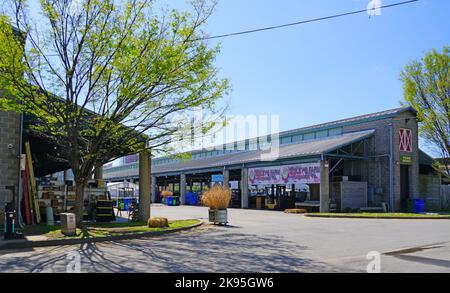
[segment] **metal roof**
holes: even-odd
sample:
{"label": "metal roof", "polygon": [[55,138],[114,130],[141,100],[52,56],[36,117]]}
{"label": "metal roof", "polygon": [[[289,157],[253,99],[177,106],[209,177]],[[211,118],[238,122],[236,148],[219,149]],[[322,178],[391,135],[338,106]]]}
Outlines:
{"label": "metal roof", "polygon": [[[338,120],[295,129],[280,132],[278,134],[280,138],[286,136],[293,135],[304,134],[316,131],[334,128],[341,127],[345,125],[361,123],[363,122],[383,119],[395,116],[405,112],[410,111],[414,113],[418,113],[415,109],[409,106],[404,106],[406,107],[401,107],[373,113]],[[216,146],[215,147],[219,148],[225,146],[231,146],[235,144],[243,144],[247,140],[243,140],[239,141]],[[205,149],[195,149],[189,152],[191,153],[200,153],[210,148]],[[247,139],[250,142],[255,142],[263,137],[255,137]],[[155,160],[167,158],[166,156],[155,158]]]}
{"label": "metal roof", "polygon": [[[337,136],[305,141],[299,143],[279,146],[279,153],[273,161],[304,157],[319,156],[367,138],[373,135],[376,130],[370,130],[366,131],[349,133]],[[178,172],[221,167],[246,164],[247,163],[254,163],[268,161],[264,157],[264,152],[260,150],[245,151],[207,158],[179,162],[170,164],[152,166],[152,173],[157,174]]]}
{"label": "metal roof", "polygon": [[414,113],[418,113],[415,109],[409,106],[403,107],[367,114],[349,118],[338,120],[320,124],[286,131],[280,133],[280,136],[300,132],[305,132],[325,128],[336,127],[348,124],[356,123],[361,122],[367,120],[376,120],[398,115],[405,112],[410,111]]}

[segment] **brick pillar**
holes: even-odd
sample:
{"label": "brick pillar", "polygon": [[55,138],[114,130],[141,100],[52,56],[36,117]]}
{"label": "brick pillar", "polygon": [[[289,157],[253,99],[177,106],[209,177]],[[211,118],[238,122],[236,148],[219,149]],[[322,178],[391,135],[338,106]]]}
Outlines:
{"label": "brick pillar", "polygon": [[329,194],[329,162],[323,159],[320,163],[321,168],[320,183],[320,211],[321,213],[325,213],[329,212],[330,197]]}
{"label": "brick pillar", "polygon": [[249,207],[249,200],[248,181],[248,170],[247,168],[243,168],[241,172],[241,208],[243,208],[244,209]]}
{"label": "brick pillar", "polygon": [[[0,111],[0,166],[1,170],[0,175],[0,211],[3,211],[5,204],[10,202],[13,200],[11,191],[5,189],[6,186],[14,186],[14,189],[16,197],[16,207],[17,207],[19,188],[20,157],[21,152],[20,147],[21,123],[21,115],[14,112],[8,112]],[[0,98],[2,94],[0,90]],[[0,217],[4,216],[1,213]],[[3,218],[0,221],[3,222]]]}
{"label": "brick pillar", "polygon": [[185,175],[184,173],[180,175],[180,199],[181,205],[184,205],[186,201],[186,173]]}
{"label": "brick pillar", "polygon": [[151,178],[151,201],[152,203],[156,202],[156,178],[157,177],[153,176]]}
{"label": "brick pillar", "polygon": [[140,220],[147,221],[150,216],[151,194],[151,160],[149,151],[144,151],[139,154],[139,212]]}
{"label": "brick pillar", "polygon": [[230,174],[229,170],[225,169],[223,171],[223,184],[224,188],[229,188],[229,180]]}

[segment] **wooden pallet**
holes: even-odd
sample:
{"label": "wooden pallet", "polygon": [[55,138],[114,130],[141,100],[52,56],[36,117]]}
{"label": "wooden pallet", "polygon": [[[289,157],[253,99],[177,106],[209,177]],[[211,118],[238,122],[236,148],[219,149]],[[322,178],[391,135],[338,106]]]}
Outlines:
{"label": "wooden pallet", "polygon": [[34,174],[33,164],[32,160],[30,144],[29,142],[25,142],[26,154],[27,163],[31,188],[29,191],[30,195],[30,202],[33,206],[36,222],[38,225],[41,221],[40,211],[39,206],[37,199],[37,195],[36,180]]}
{"label": "wooden pallet", "polygon": [[24,210],[24,218],[25,224],[30,225],[32,224],[32,217],[31,208],[29,200],[30,199],[28,191],[28,182],[26,170],[22,170],[24,171],[21,171],[22,179],[23,198]]}

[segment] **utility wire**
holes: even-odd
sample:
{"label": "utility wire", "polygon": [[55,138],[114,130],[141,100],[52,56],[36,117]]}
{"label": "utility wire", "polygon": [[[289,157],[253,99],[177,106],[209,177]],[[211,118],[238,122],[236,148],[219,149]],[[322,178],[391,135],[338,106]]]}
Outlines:
{"label": "utility wire", "polygon": [[[195,39],[194,41],[199,41],[215,39],[224,38],[235,36],[248,34],[265,31],[278,29],[287,27],[300,25],[315,22],[348,16],[363,13],[371,10],[365,9],[362,10],[359,10],[345,13],[337,14],[329,16],[318,18],[301,21],[280,25],[267,27],[256,29],[244,31],[225,34]],[[420,0],[409,0],[411,1],[406,1],[378,7],[374,7],[373,10],[392,8],[393,7],[410,4],[414,2],[418,2]]]}

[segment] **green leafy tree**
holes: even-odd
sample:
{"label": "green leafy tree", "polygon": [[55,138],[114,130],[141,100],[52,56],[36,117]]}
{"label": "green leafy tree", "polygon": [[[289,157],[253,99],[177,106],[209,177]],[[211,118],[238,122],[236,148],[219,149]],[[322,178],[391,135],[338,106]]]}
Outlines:
{"label": "green leafy tree", "polygon": [[[202,27],[213,11],[215,4],[202,0],[191,1],[192,12],[157,10],[151,0],[36,0],[33,6],[22,0],[11,0],[9,10],[0,20],[0,87],[6,92],[0,100],[0,109],[28,113],[36,118],[34,129],[62,148],[58,159],[66,161],[73,171],[76,185],[76,205],[75,210],[78,226],[82,223],[84,188],[96,169],[119,157],[149,150],[161,150],[176,138],[179,129],[190,129],[189,119],[174,119],[180,115],[189,115],[197,106],[210,113],[220,113],[219,100],[228,90],[228,80],[220,79],[214,62],[220,48],[208,46]],[[213,128],[214,121],[207,121],[200,126],[202,134]]]}
{"label": "green leafy tree", "polygon": [[441,53],[434,49],[426,54],[420,61],[413,61],[409,63],[401,74],[401,79],[404,84],[404,97],[408,104],[417,110],[420,121],[420,132],[422,136],[439,150],[443,159],[442,163],[445,167],[448,174],[450,175],[450,86],[450,54],[449,56],[450,47],[444,47]]}

